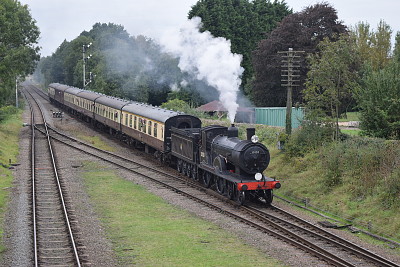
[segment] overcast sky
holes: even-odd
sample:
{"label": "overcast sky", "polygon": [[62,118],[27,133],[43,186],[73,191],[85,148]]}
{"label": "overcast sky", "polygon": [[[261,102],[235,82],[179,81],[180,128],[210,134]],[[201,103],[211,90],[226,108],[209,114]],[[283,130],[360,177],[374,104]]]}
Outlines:
{"label": "overcast sky", "polygon": [[[142,35],[156,39],[168,28],[179,28],[187,18],[188,12],[197,0],[104,0],[19,0],[23,4],[27,4],[30,8],[32,17],[36,20],[41,33],[39,44],[42,48],[41,56],[50,56],[64,40],[70,41],[77,37],[84,30],[89,31],[96,22],[106,23],[110,22],[124,26],[128,33],[133,36]],[[347,25],[353,25],[360,21],[367,21],[374,29],[381,18],[393,29],[394,34],[400,30],[400,20],[395,17],[400,9],[400,0],[330,0],[329,2],[337,9],[339,18]],[[322,1],[308,0],[286,0],[287,5],[295,11],[300,11],[305,7]]]}

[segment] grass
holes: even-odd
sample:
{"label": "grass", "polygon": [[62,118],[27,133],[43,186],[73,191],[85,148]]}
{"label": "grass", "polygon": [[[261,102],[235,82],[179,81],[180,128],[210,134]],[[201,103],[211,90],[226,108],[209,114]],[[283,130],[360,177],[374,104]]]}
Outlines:
{"label": "grass", "polygon": [[103,142],[99,136],[90,136],[82,134],[78,134],[77,137],[79,139],[85,141],[93,146],[97,148],[111,152],[115,152],[116,150],[115,148],[108,145],[104,142]]}
{"label": "grass", "polygon": [[360,113],[358,112],[348,112],[346,113],[347,117],[346,118],[342,118],[338,120],[341,122],[355,121],[359,121],[359,119]]}
{"label": "grass", "polygon": [[276,260],[268,258],[262,253],[251,247],[240,242],[237,237],[213,224],[201,219],[190,213],[168,204],[159,197],[148,192],[142,187],[119,177],[113,172],[94,163],[85,162],[83,177],[92,202],[103,223],[112,242],[120,265],[125,266],[139,265],[144,266],[280,266]]}
{"label": "grass", "polygon": [[[12,187],[13,173],[8,167],[10,162],[12,163],[16,163],[18,155],[18,140],[19,132],[22,126],[21,113],[17,113],[19,114],[12,115],[0,123],[0,191],[0,235],[2,236],[4,231],[3,227],[4,221],[4,216],[7,209],[9,192],[9,188]],[[5,248],[1,242],[0,245],[0,256],[4,252]]]}
{"label": "grass", "polygon": [[360,136],[361,134],[361,130],[357,129],[341,129],[340,131],[345,134],[355,136]]}

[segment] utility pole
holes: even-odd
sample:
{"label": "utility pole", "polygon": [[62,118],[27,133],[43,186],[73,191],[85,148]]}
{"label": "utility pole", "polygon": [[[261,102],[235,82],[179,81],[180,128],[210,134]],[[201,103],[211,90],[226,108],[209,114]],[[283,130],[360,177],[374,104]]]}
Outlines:
{"label": "utility pole", "polygon": [[16,106],[17,110],[19,108],[18,97],[18,76],[17,76],[15,81],[16,87],[15,86],[16,100]]}
{"label": "utility pole", "polygon": [[298,55],[305,52],[303,51],[294,51],[293,48],[289,48],[288,51],[279,51],[278,54],[282,54],[282,59],[283,57],[282,64],[283,62],[281,73],[283,85],[282,83],[281,86],[287,87],[287,92],[286,115],[286,126],[285,128],[286,134],[290,135],[292,130],[292,101],[293,87],[300,86],[297,82],[300,82],[299,77],[300,77],[299,72],[300,64],[299,66],[300,61],[298,59],[302,56]]}
{"label": "utility pole", "polygon": [[92,75],[92,73],[90,73],[90,76],[88,81],[86,81],[86,62],[92,55],[90,54],[87,58],[85,55],[86,49],[87,49],[92,45],[91,41],[88,45],[84,45],[82,46],[82,50],[83,68],[83,90],[92,80],[91,81]]}

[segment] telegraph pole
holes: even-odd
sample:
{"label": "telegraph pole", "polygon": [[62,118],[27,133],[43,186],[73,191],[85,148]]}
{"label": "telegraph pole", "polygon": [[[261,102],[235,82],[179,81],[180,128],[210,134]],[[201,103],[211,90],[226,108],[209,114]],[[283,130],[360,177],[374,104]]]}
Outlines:
{"label": "telegraph pole", "polygon": [[90,75],[89,80],[90,81],[86,82],[86,61],[92,56],[90,55],[87,57],[85,57],[85,53],[87,48],[88,48],[93,44],[91,43],[87,44],[89,45],[84,45],[82,46],[82,50],[83,68],[83,89],[85,89],[86,85],[88,85],[91,81],[91,72]]}
{"label": "telegraph pole", "polygon": [[285,131],[286,129],[286,134],[290,135],[292,130],[292,101],[293,87],[300,86],[297,82],[300,82],[299,77],[300,67],[299,63],[300,53],[304,53],[304,51],[294,51],[293,48],[289,48],[288,51],[279,51],[278,54],[282,54],[282,59],[283,57],[282,64],[283,62],[281,73],[283,85],[282,83],[281,86],[287,87],[287,92],[286,115],[286,124]]}
{"label": "telegraph pole", "polygon": [[16,87],[15,86],[16,100],[16,106],[17,110],[19,108],[18,97],[18,76],[17,76],[15,81]]}

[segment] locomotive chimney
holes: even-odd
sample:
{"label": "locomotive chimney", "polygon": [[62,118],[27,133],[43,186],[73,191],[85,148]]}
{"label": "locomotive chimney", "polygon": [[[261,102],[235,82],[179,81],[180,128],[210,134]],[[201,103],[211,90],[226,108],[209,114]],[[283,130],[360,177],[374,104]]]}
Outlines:
{"label": "locomotive chimney", "polygon": [[228,129],[228,138],[233,137],[238,137],[238,128],[234,126],[236,125],[232,124]]}
{"label": "locomotive chimney", "polygon": [[246,130],[247,136],[247,140],[251,140],[251,137],[255,135],[255,128],[247,128]]}

